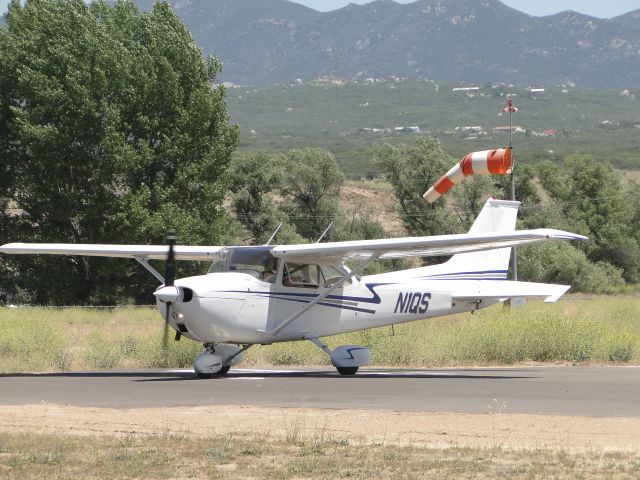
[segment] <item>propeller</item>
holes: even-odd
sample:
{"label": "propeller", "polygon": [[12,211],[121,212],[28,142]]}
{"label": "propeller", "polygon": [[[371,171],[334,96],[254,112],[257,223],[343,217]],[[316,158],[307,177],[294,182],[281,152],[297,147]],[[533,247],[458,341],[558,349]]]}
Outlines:
{"label": "propeller", "polygon": [[163,350],[167,353],[168,345],[169,318],[171,313],[171,307],[177,300],[179,296],[179,289],[174,285],[175,277],[175,253],[174,248],[177,239],[175,231],[170,230],[167,235],[166,241],[169,247],[166,263],[165,280],[164,286],[156,291],[154,294],[157,298],[166,304],[165,321],[163,339]]}

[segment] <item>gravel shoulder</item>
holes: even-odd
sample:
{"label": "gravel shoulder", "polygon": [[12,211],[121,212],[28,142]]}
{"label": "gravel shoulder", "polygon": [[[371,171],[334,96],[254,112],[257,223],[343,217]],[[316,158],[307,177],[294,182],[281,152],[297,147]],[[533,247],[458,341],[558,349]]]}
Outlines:
{"label": "gravel shoulder", "polygon": [[116,409],[47,404],[0,406],[0,431],[11,433],[48,433],[79,436],[182,435],[192,437],[202,437],[225,434],[258,435],[280,439],[301,438],[347,440],[352,444],[417,445],[442,448],[455,447],[525,449],[558,449],[570,452],[599,451],[640,452],[640,418],[603,418],[509,414],[498,411],[485,414],[438,413],[371,410],[346,410],[241,406],[211,406]]}

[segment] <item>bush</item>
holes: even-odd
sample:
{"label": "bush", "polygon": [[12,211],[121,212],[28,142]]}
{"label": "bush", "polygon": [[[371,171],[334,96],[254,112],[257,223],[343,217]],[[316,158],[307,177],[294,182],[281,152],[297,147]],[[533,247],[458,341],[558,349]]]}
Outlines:
{"label": "bush", "polygon": [[554,242],[518,248],[519,279],[528,281],[571,285],[573,291],[598,293],[612,288],[621,286],[625,284],[621,270],[606,262],[591,263],[583,252],[570,244],[562,242]]}

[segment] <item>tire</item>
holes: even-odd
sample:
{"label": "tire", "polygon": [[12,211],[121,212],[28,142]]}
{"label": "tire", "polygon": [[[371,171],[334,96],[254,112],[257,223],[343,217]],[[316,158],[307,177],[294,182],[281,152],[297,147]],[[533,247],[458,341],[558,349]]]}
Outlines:
{"label": "tire", "polygon": [[200,379],[209,379],[217,377],[225,376],[229,371],[231,367],[230,366],[226,366],[221,369],[221,370],[214,374],[195,372],[197,377]]}
{"label": "tire", "polygon": [[344,375],[355,375],[360,367],[336,367],[337,370],[339,374]]}

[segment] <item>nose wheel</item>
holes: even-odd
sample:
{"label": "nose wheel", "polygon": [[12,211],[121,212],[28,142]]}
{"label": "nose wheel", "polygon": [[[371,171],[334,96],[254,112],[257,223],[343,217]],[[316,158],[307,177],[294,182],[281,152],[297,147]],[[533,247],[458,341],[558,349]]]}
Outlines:
{"label": "nose wheel", "polygon": [[221,377],[227,374],[232,366],[241,362],[243,358],[243,352],[253,345],[245,345],[241,348],[237,346],[229,344],[222,344],[204,343],[205,350],[194,359],[194,370],[198,378],[205,379]]}
{"label": "nose wheel", "polygon": [[217,373],[205,373],[196,371],[196,374],[199,379],[209,379],[217,377],[225,376],[230,370],[231,366],[225,366],[220,369]]}
{"label": "nose wheel", "polygon": [[336,367],[337,372],[341,375],[355,375],[360,367]]}

